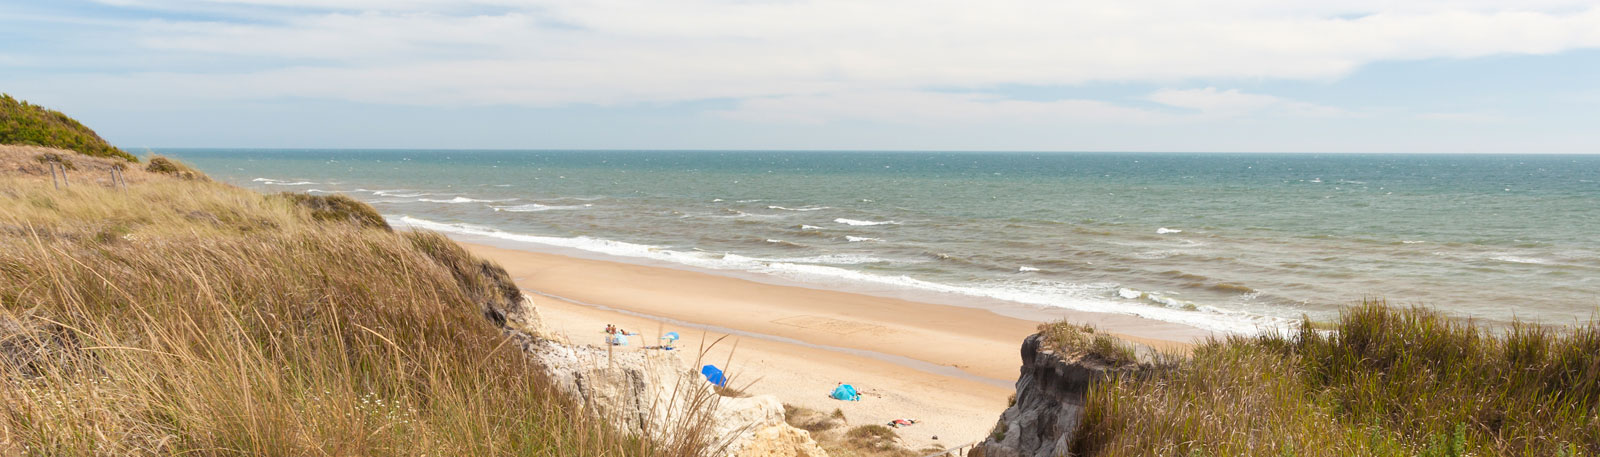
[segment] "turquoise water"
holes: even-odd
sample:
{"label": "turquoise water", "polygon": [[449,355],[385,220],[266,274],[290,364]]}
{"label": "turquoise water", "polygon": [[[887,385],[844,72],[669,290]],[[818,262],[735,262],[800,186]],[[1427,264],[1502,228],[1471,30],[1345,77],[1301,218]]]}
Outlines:
{"label": "turquoise water", "polygon": [[398,224],[503,240],[534,248],[578,249],[601,255],[753,274],[847,290],[910,291],[987,304],[1000,300],[1036,306],[1132,314],[1214,330],[1246,333],[1283,326],[1303,314],[1324,319],[1363,297],[1382,296],[1395,303],[1422,304],[1496,323],[1518,318],[1559,324],[1589,319],[1600,305],[1600,156],[1527,156],[873,152],[522,151],[335,150],[163,150],[225,181],[265,191],[338,192],[367,201]]}

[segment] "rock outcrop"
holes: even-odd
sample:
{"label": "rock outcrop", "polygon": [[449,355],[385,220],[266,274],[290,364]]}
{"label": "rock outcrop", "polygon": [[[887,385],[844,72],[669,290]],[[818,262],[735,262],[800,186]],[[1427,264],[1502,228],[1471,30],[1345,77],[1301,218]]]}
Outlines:
{"label": "rock outcrop", "polygon": [[1023,364],[1017,384],[1014,403],[1004,411],[990,437],[976,447],[978,453],[970,454],[986,457],[1055,457],[1068,455],[1073,433],[1082,415],[1084,397],[1091,386],[1119,371],[1148,369],[1148,364],[1129,367],[1114,367],[1091,356],[1067,355],[1042,347],[1043,335],[1035,334],[1025,339],[1021,348]]}
{"label": "rock outcrop", "polygon": [[681,360],[675,351],[610,351],[601,347],[569,344],[550,338],[537,321],[537,314],[531,301],[526,301],[513,312],[506,312],[506,327],[521,332],[524,350],[542,366],[561,390],[593,413],[603,415],[624,432],[651,436],[668,443],[684,436],[700,436],[717,455],[748,457],[827,457],[808,432],[786,424],[782,403],[774,396],[726,397],[718,394],[700,373]]}

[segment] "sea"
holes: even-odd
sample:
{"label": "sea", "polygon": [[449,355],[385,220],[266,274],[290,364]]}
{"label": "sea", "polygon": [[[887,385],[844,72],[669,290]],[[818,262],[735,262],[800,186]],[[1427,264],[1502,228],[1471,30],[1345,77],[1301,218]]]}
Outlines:
{"label": "sea", "polygon": [[1424,307],[1498,326],[1516,320],[1558,325],[1588,322],[1600,311],[1600,155],[1497,155],[721,151],[378,150],[162,149],[222,181],[261,191],[348,195],[371,204],[394,224],[538,251],[559,252],[783,281],[813,287],[898,296],[925,296],[942,303],[1119,313],[1192,326],[1205,331],[1244,335],[1292,329],[1301,318],[1324,320],[1367,298]]}

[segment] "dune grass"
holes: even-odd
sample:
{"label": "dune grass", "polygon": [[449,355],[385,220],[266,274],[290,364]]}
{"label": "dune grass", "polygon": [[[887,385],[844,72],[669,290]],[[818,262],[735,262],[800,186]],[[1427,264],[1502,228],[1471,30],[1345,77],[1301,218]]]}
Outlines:
{"label": "dune grass", "polygon": [[1038,330],[1042,336],[1041,343],[1044,349],[1052,350],[1095,359],[1110,366],[1126,366],[1138,363],[1137,353],[1133,346],[1110,334],[1098,331],[1094,326],[1078,324],[1063,320],[1039,325]]}
{"label": "dune grass", "polygon": [[1329,332],[1306,326],[1297,334],[1214,340],[1200,346],[1176,369],[1114,379],[1091,389],[1073,444],[1076,455],[1098,456],[1197,455],[1392,456],[1595,455],[1600,452],[1600,326],[1593,324],[1558,330],[1520,323],[1503,332],[1448,318],[1424,308],[1397,309],[1375,300],[1346,311]]}
{"label": "dune grass", "polygon": [[0,178],[0,378],[0,455],[532,455],[565,456],[699,455],[709,452],[690,435],[669,443],[621,435],[559,393],[504,332],[482,312],[489,296],[506,294],[502,282],[476,275],[501,269],[441,245],[449,242],[436,235],[396,233],[325,219],[292,201],[206,181],[163,179],[116,190],[89,185],[53,190],[46,182]]}

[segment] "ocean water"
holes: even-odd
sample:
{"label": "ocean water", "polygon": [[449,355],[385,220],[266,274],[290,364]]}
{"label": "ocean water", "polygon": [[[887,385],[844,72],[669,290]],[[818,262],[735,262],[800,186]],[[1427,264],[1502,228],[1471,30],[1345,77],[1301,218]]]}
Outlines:
{"label": "ocean water", "polygon": [[1222,332],[1247,333],[1284,328],[1304,314],[1321,320],[1366,297],[1384,297],[1392,303],[1425,305],[1494,324],[1518,319],[1560,324],[1591,319],[1600,304],[1600,156],[867,152],[326,150],[236,150],[180,149],[159,151],[191,163],[216,178],[257,190],[344,194],[369,202],[396,224],[494,239],[535,249],[581,250],[596,255],[779,278],[824,288],[935,294],[955,302],[996,303],[1130,314]]}

